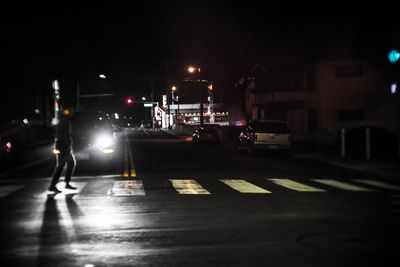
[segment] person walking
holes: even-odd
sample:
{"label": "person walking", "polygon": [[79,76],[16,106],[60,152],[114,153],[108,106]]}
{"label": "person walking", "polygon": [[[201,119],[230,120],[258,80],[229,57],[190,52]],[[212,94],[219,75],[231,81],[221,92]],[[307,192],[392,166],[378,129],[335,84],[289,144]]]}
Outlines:
{"label": "person walking", "polygon": [[66,165],[65,182],[65,188],[75,190],[76,188],[71,185],[70,181],[74,171],[76,163],[75,158],[73,154],[72,147],[71,126],[71,122],[72,110],[67,108],[68,109],[64,109],[60,120],[56,128],[55,141],[53,152],[56,156],[56,165],[52,175],[52,179],[48,190],[53,193],[59,193],[61,192],[56,186],[59,181],[61,175],[65,165]]}

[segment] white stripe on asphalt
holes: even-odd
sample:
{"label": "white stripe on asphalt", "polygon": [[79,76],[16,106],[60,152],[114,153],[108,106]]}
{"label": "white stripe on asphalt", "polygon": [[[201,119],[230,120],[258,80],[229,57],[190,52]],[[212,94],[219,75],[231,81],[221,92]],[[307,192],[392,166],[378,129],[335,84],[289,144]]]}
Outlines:
{"label": "white stripe on asphalt", "polygon": [[352,191],[369,192],[375,191],[375,190],[359,186],[343,182],[335,180],[327,179],[312,179],[312,181],[315,181],[319,183],[334,187],[340,189],[348,191]]}
{"label": "white stripe on asphalt", "polygon": [[140,180],[126,180],[122,181],[114,181],[113,186],[108,192],[108,195],[113,196],[144,196],[145,194],[142,181]]}
{"label": "white stripe on asphalt", "polygon": [[25,186],[23,185],[10,185],[8,186],[1,186],[0,189],[0,197],[4,197],[14,192],[19,190]]}
{"label": "white stripe on asphalt", "polygon": [[326,190],[321,189],[317,188],[307,185],[294,181],[290,179],[280,179],[274,178],[272,179],[267,179],[270,181],[274,183],[287,188],[295,191],[306,192],[325,192]]}
{"label": "white stripe on asphalt", "polygon": [[224,183],[230,187],[242,193],[271,193],[271,192],[241,179],[234,180],[230,179],[220,179],[220,181]]}
{"label": "white stripe on asphalt", "polygon": [[398,186],[383,182],[375,180],[368,180],[356,179],[355,181],[368,185],[374,186],[382,189],[393,190],[400,191],[400,187]]}
{"label": "white stripe on asphalt", "polygon": [[170,181],[172,184],[172,185],[179,194],[210,194],[210,193],[194,180],[188,180],[174,179],[170,179]]}

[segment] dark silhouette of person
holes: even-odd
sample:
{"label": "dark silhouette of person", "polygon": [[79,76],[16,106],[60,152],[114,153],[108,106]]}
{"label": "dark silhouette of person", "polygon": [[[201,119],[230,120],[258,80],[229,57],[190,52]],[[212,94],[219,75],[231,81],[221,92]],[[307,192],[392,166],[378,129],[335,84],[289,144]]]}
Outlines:
{"label": "dark silhouette of person", "polygon": [[59,180],[63,170],[63,169],[66,164],[65,183],[65,188],[74,190],[77,187],[73,187],[70,183],[71,178],[75,168],[76,163],[75,158],[73,154],[72,148],[71,127],[71,123],[72,109],[64,109],[61,117],[59,122],[56,127],[55,142],[53,152],[56,156],[56,165],[52,175],[52,179],[48,190],[55,193],[59,193],[61,192],[56,186]]}

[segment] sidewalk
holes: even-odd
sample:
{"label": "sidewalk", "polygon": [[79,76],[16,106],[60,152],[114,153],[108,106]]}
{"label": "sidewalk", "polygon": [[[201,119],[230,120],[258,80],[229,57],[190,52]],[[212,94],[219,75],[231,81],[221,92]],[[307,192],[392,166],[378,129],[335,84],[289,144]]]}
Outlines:
{"label": "sidewalk", "polygon": [[396,180],[400,181],[400,160],[376,160],[372,159],[368,160],[364,159],[346,158],[339,155],[335,155],[327,153],[317,152],[305,152],[297,151],[293,153],[293,157],[302,159],[309,160],[326,163],[330,165],[351,171],[357,172],[357,173],[371,177],[372,176],[377,179],[381,179]]}
{"label": "sidewalk", "polygon": [[[386,179],[400,182],[400,159],[380,160],[372,159],[368,160],[359,158],[352,158],[342,157],[331,152],[323,152],[315,150],[298,148],[292,150],[291,157],[309,161],[323,163],[343,169],[355,172],[363,176],[366,176],[377,179]],[[174,129],[167,130],[165,129],[162,131],[182,139],[192,135],[191,134]],[[232,147],[232,144],[228,142],[223,142],[224,146]]]}

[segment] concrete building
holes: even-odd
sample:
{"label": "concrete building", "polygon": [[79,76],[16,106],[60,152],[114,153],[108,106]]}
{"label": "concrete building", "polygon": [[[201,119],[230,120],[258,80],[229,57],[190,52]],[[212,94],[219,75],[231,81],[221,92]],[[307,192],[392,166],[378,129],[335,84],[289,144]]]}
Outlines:
{"label": "concrete building", "polygon": [[392,78],[388,73],[388,68],[361,61],[321,61],[308,66],[294,67],[277,66],[266,69],[260,66],[253,68],[250,77],[242,79],[239,83],[244,90],[245,110],[249,119],[277,119],[286,120],[293,131],[295,138],[307,139],[328,145],[332,144],[341,128],[348,129],[360,126],[377,126],[385,128],[394,132],[399,131],[400,125],[400,97]]}

